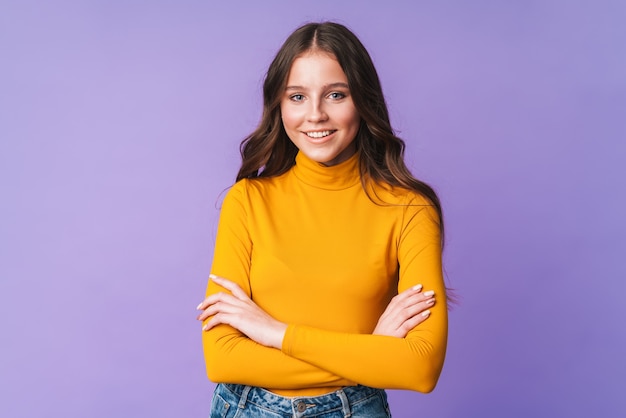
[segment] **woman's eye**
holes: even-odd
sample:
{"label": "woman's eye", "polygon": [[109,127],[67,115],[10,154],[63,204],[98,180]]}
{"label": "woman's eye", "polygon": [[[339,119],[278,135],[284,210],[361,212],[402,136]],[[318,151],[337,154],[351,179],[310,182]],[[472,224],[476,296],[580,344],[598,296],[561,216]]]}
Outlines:
{"label": "woman's eye", "polygon": [[300,101],[302,101],[304,98],[304,96],[300,94],[295,94],[291,96],[290,95],[290,99],[297,102]]}
{"label": "woman's eye", "polygon": [[344,94],[340,92],[334,92],[329,94],[329,98],[336,100],[337,100],[341,99],[345,97],[345,94]]}

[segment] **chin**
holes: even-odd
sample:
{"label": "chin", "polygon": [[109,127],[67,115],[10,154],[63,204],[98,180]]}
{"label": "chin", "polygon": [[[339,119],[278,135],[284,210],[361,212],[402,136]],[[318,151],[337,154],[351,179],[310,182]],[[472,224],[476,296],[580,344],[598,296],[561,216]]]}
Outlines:
{"label": "chin", "polygon": [[314,153],[304,153],[309,159],[314,161],[318,163],[325,164],[329,163],[336,159],[339,155],[322,155]]}

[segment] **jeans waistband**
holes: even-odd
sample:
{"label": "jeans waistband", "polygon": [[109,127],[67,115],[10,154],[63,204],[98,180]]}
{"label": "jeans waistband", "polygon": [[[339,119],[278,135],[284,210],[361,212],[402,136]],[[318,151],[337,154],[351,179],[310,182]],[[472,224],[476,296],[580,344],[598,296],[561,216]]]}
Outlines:
{"label": "jeans waistband", "polygon": [[270,407],[274,411],[288,415],[293,414],[297,416],[305,412],[313,412],[313,409],[327,411],[342,410],[345,416],[350,416],[351,412],[352,406],[372,396],[378,396],[383,390],[364,386],[349,386],[327,394],[315,396],[284,397],[273,393],[261,388],[236,384],[220,384],[226,389],[240,397],[239,407],[244,408],[246,401],[261,407]]}

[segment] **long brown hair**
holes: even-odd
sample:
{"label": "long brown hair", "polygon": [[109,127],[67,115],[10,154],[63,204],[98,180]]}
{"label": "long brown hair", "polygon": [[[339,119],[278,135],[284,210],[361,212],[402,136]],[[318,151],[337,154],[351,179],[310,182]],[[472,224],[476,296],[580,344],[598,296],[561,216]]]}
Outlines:
{"label": "long brown hair", "polygon": [[429,185],[414,178],[404,163],[405,142],[395,135],[390,123],[388,111],[377,72],[367,51],[357,37],[343,25],[332,22],[306,24],[293,32],[284,43],[268,69],[263,87],[264,104],[261,122],[255,131],[242,141],[240,148],[242,163],[236,179],[278,176],[288,170],[294,165],[298,150],[286,134],[281,119],[280,105],[291,65],[297,57],[310,50],[320,50],[331,54],[337,59],[347,78],[352,99],[361,119],[359,130],[355,138],[363,187],[367,191],[366,181],[371,180],[377,183],[411,190],[427,198],[438,213],[443,247],[444,225],[440,201],[436,193]]}

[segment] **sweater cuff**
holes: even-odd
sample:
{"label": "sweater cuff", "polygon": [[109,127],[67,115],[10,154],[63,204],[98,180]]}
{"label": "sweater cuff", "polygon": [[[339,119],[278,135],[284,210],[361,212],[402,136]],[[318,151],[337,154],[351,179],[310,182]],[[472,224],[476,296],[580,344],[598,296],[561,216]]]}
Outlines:
{"label": "sweater cuff", "polygon": [[295,338],[296,330],[297,326],[292,324],[288,324],[282,343],[281,350],[284,354],[291,356],[292,349]]}

